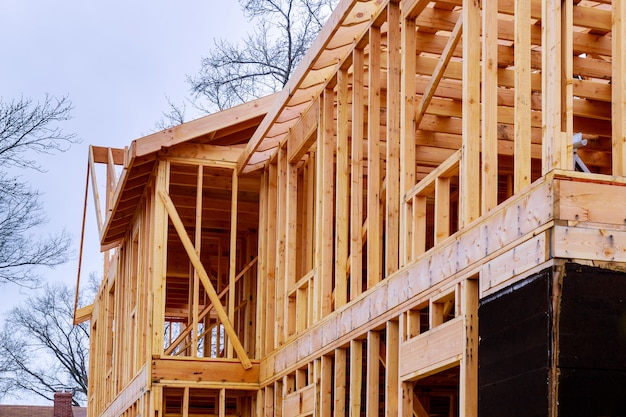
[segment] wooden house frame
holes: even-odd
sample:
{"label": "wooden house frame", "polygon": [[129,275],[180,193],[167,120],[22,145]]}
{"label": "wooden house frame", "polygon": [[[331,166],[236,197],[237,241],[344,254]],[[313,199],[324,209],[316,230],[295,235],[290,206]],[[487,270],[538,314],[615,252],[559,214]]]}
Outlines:
{"label": "wooden house frame", "polygon": [[[589,415],[623,415],[626,374],[626,305],[626,225],[626,3],[616,0],[481,0],[342,0],[283,91],[131,142],[129,149],[90,147],[89,163],[105,260],[103,283],[92,305],[76,310],[76,321],[91,320],[89,416],[419,416],[573,415],[570,410],[584,410]],[[106,172],[106,196],[98,196],[96,180],[99,166]],[[578,395],[584,382],[576,374],[597,382],[585,392],[604,395]]]}

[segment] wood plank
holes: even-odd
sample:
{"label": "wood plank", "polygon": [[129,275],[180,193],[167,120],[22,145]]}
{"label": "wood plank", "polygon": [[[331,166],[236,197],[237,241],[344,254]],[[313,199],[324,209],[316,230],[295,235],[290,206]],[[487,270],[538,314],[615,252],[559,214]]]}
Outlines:
{"label": "wood plank", "polygon": [[450,186],[451,182],[449,177],[437,177],[435,184],[435,200],[434,239],[435,245],[440,243],[450,235],[450,210],[451,206],[450,201]]}
{"label": "wood plank", "polygon": [[515,93],[514,152],[514,194],[529,185],[531,181],[531,160],[530,155],[531,137],[530,133],[531,127],[531,53],[530,24],[530,0],[515,0],[515,46],[514,50],[515,56],[515,70],[514,85]]}
{"label": "wood plank", "polygon": [[381,86],[380,73],[381,63],[380,50],[381,38],[380,27],[372,26],[369,31],[369,39],[370,51],[369,55],[368,104],[368,126],[367,199],[367,222],[368,226],[367,247],[367,288],[371,287],[381,280],[382,267],[380,257],[382,251],[381,244],[381,224],[380,220],[381,188],[380,133],[380,102]]}
{"label": "wood plank", "polygon": [[611,262],[622,262],[626,261],[626,231],[596,228],[571,227],[555,225],[552,237],[552,254],[556,258],[602,261]]}
{"label": "wood plank", "polygon": [[[415,68],[416,64],[416,46],[414,33],[416,29],[415,19],[402,17],[401,24],[401,51],[402,49],[401,60],[403,70],[401,76],[401,100],[400,159],[400,194],[404,196],[415,183],[416,166],[415,161],[415,107],[417,98],[415,94],[416,88]],[[405,242],[412,242],[411,212],[409,206],[403,204],[404,209],[400,221],[400,229],[405,231],[404,236]],[[411,260],[411,245],[404,244],[400,246],[400,264],[404,265]]]}
{"label": "wood plank", "polygon": [[624,120],[626,116],[626,54],[624,54],[624,48],[626,48],[626,6],[621,2],[613,2],[612,7],[612,79],[611,83],[612,103],[612,169],[613,175],[621,176],[626,175],[626,120]]}
{"label": "wood plank", "polygon": [[544,26],[542,32],[542,46],[551,53],[542,54],[542,98],[543,138],[542,147],[543,151],[542,158],[543,163],[542,170],[543,176],[555,168],[562,168],[565,161],[561,161],[561,41],[561,2],[557,0],[547,0],[542,3],[542,11]]}
{"label": "wood plank", "polygon": [[[332,361],[332,357],[325,355],[320,358],[320,378],[318,388],[319,386],[319,416],[331,416],[332,402],[332,392],[333,388],[332,379],[333,374]],[[314,408],[315,401],[307,411],[313,412],[315,407]]]}
{"label": "wood plank", "polygon": [[347,376],[348,378],[347,369],[348,364],[347,361],[347,348],[335,348],[334,373],[334,408],[333,415],[336,417],[345,417],[347,412],[346,396],[347,392]]}
{"label": "wood plank", "polygon": [[353,74],[352,99],[352,144],[351,149],[350,226],[350,299],[355,299],[362,291],[362,284],[363,242],[362,236],[363,202],[363,192],[364,172],[363,168],[364,114],[364,70],[364,50],[356,47],[353,52],[353,68],[357,70]]}
{"label": "wood plank", "polygon": [[202,359],[180,358],[182,357],[172,358],[163,357],[161,358],[153,358],[151,362],[151,376],[153,384],[166,381],[177,381],[182,383],[205,382],[211,382],[229,384],[251,384],[251,386],[258,385],[259,381],[259,362],[255,361],[249,369],[243,369],[240,363],[237,359]]}
{"label": "wood plank", "polygon": [[[229,255],[229,264],[228,275],[229,279],[228,304],[228,316],[230,323],[235,323],[235,287],[237,271],[236,273],[237,247],[237,214],[238,192],[238,172],[234,169],[232,170],[231,203],[230,236]],[[227,347],[227,357],[233,357],[233,348],[234,344],[229,335]],[[242,345],[241,350],[244,350]],[[199,258],[199,251],[197,255]]]}
{"label": "wood plank", "polygon": [[287,177],[288,165],[285,148],[281,146],[278,151],[277,160],[277,185],[276,242],[277,250],[275,281],[275,296],[276,304],[275,317],[276,323],[275,342],[276,346],[282,345],[287,338],[289,329],[288,322],[286,283],[285,266],[287,261],[286,257],[287,215],[286,211],[287,201]]}
{"label": "wood plank", "polygon": [[462,348],[463,352],[460,367],[460,381],[459,394],[460,414],[469,417],[478,417],[478,347],[479,343],[478,324],[479,287],[477,279],[466,279],[461,282],[461,297],[463,326],[462,330],[463,346]]}
{"label": "wood plank", "polygon": [[401,417],[413,417],[414,415],[413,407],[414,389],[414,383],[410,381],[406,382],[401,382],[402,394],[400,405],[400,410],[398,415]]}
{"label": "wood plank", "polygon": [[380,342],[381,340],[379,331],[369,331],[367,335],[366,384],[367,388],[366,405],[366,411],[365,415],[368,417],[378,417],[379,413],[379,374]]}
{"label": "wood plank", "polygon": [[[284,285],[285,297],[289,293],[289,289],[294,285],[297,278],[298,252],[297,234],[298,218],[298,172],[297,165],[286,161],[286,204],[284,221],[286,222],[285,239],[285,260]],[[294,298],[289,297],[285,305],[285,318],[287,323],[285,327],[285,338],[287,338],[296,332],[298,315],[297,310],[299,307]]]}
{"label": "wood plank", "polygon": [[497,206],[498,192],[498,136],[497,127],[498,89],[498,10],[498,0],[484,0],[482,17],[483,37],[482,51],[483,57],[481,88],[482,99],[481,108],[481,126],[482,146],[481,179],[482,183],[481,190],[481,209],[483,213]]}
{"label": "wood plank", "polygon": [[277,164],[269,164],[268,170],[267,211],[267,275],[266,280],[267,286],[266,291],[267,297],[266,312],[267,322],[264,348],[266,353],[273,351],[276,346],[277,331],[276,327],[277,323],[276,316],[276,282],[277,232],[276,228],[277,222]]}
{"label": "wood plank", "polygon": [[547,261],[549,257],[549,251],[547,233],[540,233],[535,237],[519,244],[506,252],[484,264],[481,268],[480,281],[481,292],[485,294],[507,285],[508,280],[519,276],[529,270]]}
{"label": "wood plank", "polygon": [[398,406],[399,394],[399,351],[400,329],[398,321],[388,321],[386,327],[385,348],[385,417],[397,417],[399,410]]}
{"label": "wood plank", "polygon": [[350,373],[349,414],[350,417],[361,417],[361,402],[362,380],[362,370],[363,348],[362,350],[363,342],[360,340],[350,340]]}
{"label": "wood plank", "polygon": [[463,139],[460,180],[460,193],[459,224],[461,228],[472,222],[480,216],[480,165],[479,161],[480,145],[478,140],[480,129],[480,71],[475,70],[480,67],[480,35],[481,27],[480,8],[477,2],[470,0],[463,0],[463,49],[464,53],[462,65],[463,73],[463,108],[462,131]]}
{"label": "wood plank", "polygon": [[[561,71],[561,104],[562,108],[561,121],[561,126],[563,143],[561,145],[561,152],[562,168],[567,169],[574,170],[573,143],[574,112],[575,112],[573,91],[574,63],[573,57],[575,54],[573,47],[573,2],[564,2],[562,5],[561,40],[562,54],[561,58],[562,62]],[[582,100],[576,100],[578,103]]]}
{"label": "wood plank", "polygon": [[152,355],[160,356],[163,352],[164,340],[164,320],[166,288],[167,252],[167,224],[168,226],[166,207],[156,197],[156,193],[166,193],[169,187],[169,163],[165,161],[159,161],[155,181],[155,201],[153,209],[151,229],[152,233],[152,259],[154,264],[151,278],[152,282],[151,286],[154,293],[152,304],[152,351]]}
{"label": "wood plank", "polygon": [[316,278],[319,283],[319,296],[317,304],[318,313],[316,321],[331,313],[333,304],[332,295],[333,256],[334,196],[334,151],[335,147],[334,102],[334,91],[329,88],[324,91],[322,115],[323,121],[322,135],[318,140],[319,153],[318,158],[318,208],[320,215],[319,225],[317,231],[317,248],[316,259],[317,271]]}
{"label": "wood plank", "polygon": [[404,19],[414,19],[420,15],[430,2],[430,0],[409,0],[402,2],[402,13]]}
{"label": "wood plank", "polygon": [[349,185],[350,176],[349,155],[349,114],[350,108],[348,92],[348,69],[340,69],[337,75],[337,107],[336,170],[336,178],[335,241],[335,309],[342,306],[348,302],[348,277],[347,273],[349,240],[350,209],[349,196],[350,192]]}
{"label": "wood plank", "polygon": [[421,376],[425,376],[434,370],[449,367],[460,362],[462,356],[464,343],[463,334],[464,325],[462,317],[457,317],[427,332],[408,340],[400,345],[400,360],[399,373],[401,381],[406,381]]}
{"label": "wood plank", "polygon": [[295,163],[301,160],[315,142],[317,137],[315,133],[318,127],[319,121],[319,96],[311,104],[303,114],[298,122],[290,131],[285,140],[288,148],[288,162]]}
{"label": "wood plank", "polygon": [[385,204],[385,277],[396,271],[399,267],[400,225],[400,202],[401,198],[400,183],[400,115],[400,92],[401,56],[400,11],[399,2],[390,1],[387,6],[387,73],[386,96],[387,100],[386,107],[386,131]]}
{"label": "wood plank", "polygon": [[578,223],[603,223],[608,225],[613,224],[620,227],[624,225],[626,206],[626,187],[607,184],[573,181],[559,181],[558,196],[556,206],[559,220],[560,219]]}

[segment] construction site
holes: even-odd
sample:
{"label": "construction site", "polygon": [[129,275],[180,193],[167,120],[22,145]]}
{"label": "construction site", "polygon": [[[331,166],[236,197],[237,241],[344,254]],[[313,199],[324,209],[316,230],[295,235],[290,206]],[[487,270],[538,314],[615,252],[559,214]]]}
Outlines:
{"label": "construction site", "polygon": [[283,91],[131,141],[125,149],[92,145],[89,154],[88,187],[95,201],[100,247],[104,256],[103,279],[95,300],[75,311],[75,322],[89,321],[91,328],[88,409],[89,417],[271,417],[328,416],[375,417],[626,416],[626,2],[606,0],[341,0]]}

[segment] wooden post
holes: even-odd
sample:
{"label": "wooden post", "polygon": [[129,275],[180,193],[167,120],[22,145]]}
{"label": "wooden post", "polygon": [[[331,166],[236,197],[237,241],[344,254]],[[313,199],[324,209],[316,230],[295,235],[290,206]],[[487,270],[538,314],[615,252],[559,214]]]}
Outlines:
{"label": "wooden post", "polygon": [[[515,119],[514,126],[514,194],[518,192],[530,184],[531,164],[530,146],[531,142],[531,59],[530,24],[531,0],[515,0],[515,8],[514,37],[515,44],[514,53],[515,67],[514,82],[515,100],[514,115]],[[547,111],[552,111],[548,107]]]}
{"label": "wooden post", "polygon": [[319,403],[320,407],[318,416],[323,417],[331,417],[332,401],[332,377],[333,373],[332,364],[332,357],[325,355],[323,355],[319,361],[320,361],[319,395]]}
{"label": "wooden post", "polygon": [[350,247],[350,299],[355,299],[362,291],[362,283],[363,241],[362,237],[363,201],[363,147],[364,125],[364,75],[364,52],[362,48],[354,48],[353,57],[352,118],[351,179]]}
{"label": "wooden post", "polygon": [[435,186],[435,220],[434,218],[435,228],[434,237],[435,245],[439,243],[450,235],[450,177],[440,177],[436,179]]}
{"label": "wooden post", "polygon": [[368,224],[367,247],[367,288],[371,287],[381,280],[381,260],[380,200],[380,143],[380,64],[381,66],[380,47],[381,40],[380,27],[371,26],[369,32],[369,70],[368,119],[368,174],[367,201],[368,213],[367,218]]}
{"label": "wooden post", "polygon": [[[197,255],[200,256],[201,251],[202,233],[202,210],[203,206],[202,202],[203,186],[203,171],[204,169],[202,165],[198,165],[196,189],[196,209],[195,218],[194,241],[195,250]],[[192,291],[191,296],[192,302],[191,323],[192,321],[191,340],[191,357],[197,357],[199,309],[199,286],[200,284],[197,272],[194,269],[193,274]]]}
{"label": "wooden post", "polygon": [[395,417],[399,415],[399,392],[399,341],[400,337],[399,333],[399,321],[393,320],[386,323],[386,356],[385,361],[386,365],[385,372],[385,417]]}
{"label": "wooden post", "polygon": [[338,308],[346,304],[348,295],[347,269],[349,240],[348,234],[349,230],[349,217],[350,205],[347,197],[350,193],[349,184],[349,176],[350,172],[348,147],[349,133],[348,68],[341,68],[337,74],[337,129],[336,160],[336,190],[335,241],[335,308]]}
{"label": "wooden post", "polygon": [[[401,39],[400,30],[400,10],[399,3],[395,1],[390,1],[387,6],[387,25],[388,29],[387,38],[387,72],[386,151],[386,174],[385,179],[386,183],[385,258],[385,277],[398,270],[399,265],[400,201],[401,197],[400,186],[400,82],[401,64],[400,43]],[[371,43],[370,48],[375,47]]]}
{"label": "wooden post", "polygon": [[367,355],[366,384],[367,388],[366,407],[366,417],[377,417],[379,408],[379,371],[380,349],[380,333],[376,331],[369,331],[367,338]]}
{"label": "wooden post", "polygon": [[460,417],[474,417],[478,416],[478,309],[479,291],[478,280],[474,279],[466,279],[461,283],[462,311],[464,319],[463,339],[465,343],[463,354],[460,365],[460,395],[459,399],[460,403]]}
{"label": "wooden post", "polygon": [[413,409],[414,387],[414,383],[411,381],[401,382],[401,390],[402,388],[399,414],[400,417],[413,417],[414,415]]}
{"label": "wooden post", "polygon": [[218,416],[221,417],[226,417],[226,390],[223,388],[219,390],[219,412]]}
{"label": "wooden post", "polygon": [[347,349],[343,348],[336,348],[335,353],[334,380],[334,417],[345,417],[347,410],[345,398],[346,400],[347,374],[346,372],[347,368]]}
{"label": "wooden post", "polygon": [[276,293],[275,298],[276,303],[275,314],[276,327],[275,340],[276,346],[282,345],[288,336],[288,328],[287,323],[288,319],[287,310],[287,303],[286,278],[285,274],[286,268],[286,251],[287,219],[286,215],[287,197],[287,172],[288,168],[287,153],[285,148],[281,146],[278,151],[277,171],[277,196],[276,239],[277,251],[276,255],[275,290]]}
{"label": "wooden post", "polygon": [[267,296],[266,303],[266,319],[265,352],[271,352],[274,348],[278,346],[277,334],[276,305],[276,272],[277,232],[276,228],[277,218],[277,164],[269,164],[268,172],[267,199],[267,259],[266,263],[267,273],[266,284],[267,282],[266,292]]}
{"label": "wooden post", "polygon": [[464,0],[462,13],[463,23],[463,34],[462,38],[463,54],[462,70],[463,74],[462,133],[462,153],[460,179],[460,212],[459,221],[462,228],[480,216],[480,172],[479,168],[480,146],[480,52],[481,36],[480,2],[475,0]]}
{"label": "wooden post", "polygon": [[160,356],[163,352],[164,344],[165,289],[166,283],[167,251],[167,234],[168,224],[165,206],[158,197],[158,193],[167,192],[169,185],[169,163],[166,161],[159,161],[156,174],[154,199],[155,199],[152,228],[153,234],[153,253],[152,257],[153,265],[152,269],[153,273],[152,278],[153,297],[152,326],[152,355]]}
{"label": "wooden post", "polygon": [[296,299],[288,296],[289,289],[297,282],[296,272],[297,270],[297,231],[296,229],[298,220],[297,211],[298,181],[297,166],[286,161],[286,209],[284,222],[286,222],[285,247],[285,251],[284,292],[287,299],[285,303],[285,339],[295,333],[296,329]]}
{"label": "wooden post", "polygon": [[626,65],[626,53],[624,53],[626,46],[626,5],[621,1],[614,1],[612,5],[612,79],[611,83],[612,103],[612,169],[613,175],[620,176],[626,175]]}
{"label": "wooden post", "polygon": [[[238,173],[236,169],[232,169],[231,192],[231,207],[230,230],[229,266],[229,279],[228,302],[228,318],[231,324],[235,322],[235,297],[236,287],[235,283],[236,271],[236,263],[237,255],[236,251],[237,237],[238,184]],[[229,341],[227,345],[227,357],[233,357],[233,341],[231,340],[231,335],[229,335]]]}
{"label": "wooden post", "polygon": [[361,417],[361,401],[362,379],[362,374],[363,344],[362,340],[350,340],[350,390],[349,399],[350,403],[349,408],[349,417]]}
{"label": "wooden post", "polygon": [[[565,1],[562,4],[561,43],[561,60],[562,64],[561,69],[561,98],[562,112],[561,139],[562,137],[560,152],[561,150],[562,169],[574,170],[573,147],[573,79],[574,75],[573,62],[573,2]],[[618,56],[624,55],[621,52]]]}
{"label": "wooden post", "polygon": [[416,51],[416,43],[415,36],[416,26],[415,19],[403,16],[401,34],[402,49],[401,60],[402,67],[401,80],[401,100],[400,153],[400,169],[401,173],[400,180],[400,189],[402,213],[400,229],[404,231],[404,243],[400,245],[400,264],[404,265],[412,259],[412,238],[411,205],[404,204],[404,196],[415,183],[416,162],[415,157],[415,128],[415,111],[416,89],[415,83]]}
{"label": "wooden post", "polygon": [[483,42],[482,47],[483,60],[482,67],[482,108],[481,128],[482,134],[482,167],[481,206],[483,214],[498,205],[498,135],[497,131],[498,125],[497,117],[498,105],[498,0],[483,0],[482,17]]}
{"label": "wooden post", "polygon": [[323,132],[318,140],[319,153],[318,158],[318,208],[320,217],[317,226],[317,279],[319,283],[319,301],[317,305],[318,313],[316,320],[323,318],[332,311],[332,286],[333,264],[333,242],[334,206],[333,202],[334,192],[334,105],[334,90],[328,87],[324,92],[321,116],[323,128],[319,129]]}
{"label": "wooden post", "polygon": [[[265,356],[266,351],[265,346],[268,328],[268,319],[267,312],[270,307],[267,302],[268,298],[267,289],[267,249],[269,245],[268,234],[268,214],[267,209],[268,201],[268,173],[265,169],[261,176],[260,184],[259,207],[259,232],[257,237],[259,242],[258,247],[257,283],[256,294],[257,306],[265,306],[262,308],[257,308],[257,312],[255,326],[255,357],[258,358]],[[259,417],[262,414],[258,413]]]}
{"label": "wooden post", "polygon": [[562,121],[561,110],[561,27],[561,0],[546,0],[541,2],[542,6],[542,114],[542,124],[544,128],[542,135],[542,176],[554,169],[561,168],[565,162],[562,158],[562,144],[561,125]]}

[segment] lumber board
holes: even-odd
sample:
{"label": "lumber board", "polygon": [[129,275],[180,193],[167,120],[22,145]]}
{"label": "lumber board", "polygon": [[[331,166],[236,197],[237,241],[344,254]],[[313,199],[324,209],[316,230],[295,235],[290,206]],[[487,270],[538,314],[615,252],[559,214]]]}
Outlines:
{"label": "lumber board", "polygon": [[363,342],[360,340],[350,340],[350,381],[349,404],[349,417],[357,417],[361,416],[361,410],[362,406],[361,401],[362,381],[363,347]]}
{"label": "lumber board", "polygon": [[346,400],[348,375],[347,350],[346,348],[335,349],[334,362],[334,385],[333,389],[334,397],[334,402],[333,417],[342,417],[346,416],[347,408]]}
{"label": "lumber board", "polygon": [[348,118],[349,114],[348,77],[347,69],[341,69],[337,75],[337,106],[336,171],[335,223],[334,227],[335,231],[335,307],[338,308],[347,303],[349,283],[348,278],[349,236],[349,221],[350,211],[349,192],[350,170],[349,163],[350,159],[349,150],[349,129]]}
{"label": "lumber board", "polygon": [[400,103],[401,99],[400,90],[401,62],[400,9],[399,2],[390,1],[387,5],[387,48],[386,99],[386,130],[385,134],[386,140],[385,189],[385,267],[384,276],[386,277],[398,269],[400,261],[399,257],[400,235],[400,209],[401,201],[400,178],[400,152],[401,148],[400,141],[400,118],[401,114]]}
{"label": "lumber board", "polygon": [[541,264],[548,260],[549,256],[549,243],[548,232],[544,232],[524,242],[522,242],[506,252],[484,264],[481,269],[480,278],[480,287],[483,294],[494,291],[494,289],[507,284],[508,280],[512,279]]}
{"label": "lumber board", "polygon": [[366,411],[365,415],[368,417],[377,417],[379,414],[379,373],[380,344],[381,340],[380,333],[376,331],[369,331],[367,335],[367,339],[366,378],[367,393],[366,400]]}
{"label": "lumber board", "polygon": [[[403,69],[400,82],[401,97],[400,108],[401,113],[400,134],[400,192],[402,197],[415,183],[416,166],[415,159],[415,147],[416,143],[415,132],[415,106],[418,100],[415,94],[416,86],[415,68],[416,64],[416,47],[414,34],[416,29],[415,19],[406,18],[402,9],[401,30],[401,64]],[[412,232],[410,207],[403,205],[404,209],[401,211],[400,230],[404,232],[403,238],[405,242],[412,242],[413,237]],[[402,266],[409,262],[412,257],[412,245],[400,244],[400,265]]]}
{"label": "lumber board", "polygon": [[561,152],[561,61],[562,56],[560,32],[561,26],[561,1],[549,0],[542,3],[542,13],[545,21],[550,23],[545,25],[542,34],[542,45],[552,53],[542,55],[542,94],[542,109],[546,109],[542,114],[544,128],[543,130],[542,175],[554,169],[564,167]]}
{"label": "lumber board", "polygon": [[530,0],[515,0],[515,46],[514,50],[515,56],[515,74],[514,78],[515,104],[514,141],[515,145],[514,158],[514,193],[518,193],[522,189],[529,185],[531,181],[531,160],[530,155],[531,137],[530,133],[531,125],[531,59],[530,20]]}
{"label": "lumber board", "polygon": [[604,223],[608,229],[612,223],[615,227],[624,225],[626,218],[626,187],[618,185],[603,184],[588,182],[563,180],[558,182],[558,197],[555,208],[560,219],[580,223]]}
{"label": "lumber board", "polygon": [[192,387],[197,382],[210,383],[238,384],[239,388],[243,384],[247,384],[253,387],[258,385],[259,379],[259,361],[254,361],[251,368],[247,370],[242,368],[239,360],[235,359],[213,359],[169,358],[164,357],[151,359],[151,377],[152,383],[166,383],[171,384],[175,382],[181,384],[185,384]]}
{"label": "lumber board", "polygon": [[381,223],[380,219],[381,207],[381,195],[380,126],[381,122],[380,113],[380,105],[381,83],[380,77],[381,61],[381,52],[379,46],[381,42],[381,32],[380,27],[372,26],[369,30],[369,41],[370,49],[368,62],[369,66],[368,93],[368,134],[367,147],[367,225],[368,229],[367,242],[367,288],[371,287],[381,280],[382,267],[380,262],[381,246]]}
{"label": "lumber board", "polygon": [[555,225],[552,236],[552,253],[555,258],[574,259],[612,262],[617,263],[626,261],[626,231],[596,228],[572,227],[567,226]]}
{"label": "lumber board", "polygon": [[483,29],[483,41],[482,46],[483,62],[481,76],[481,92],[482,96],[481,111],[481,134],[482,138],[481,145],[482,160],[481,165],[481,209],[484,214],[497,205],[498,157],[497,111],[498,107],[498,48],[498,41],[499,33],[497,24],[498,20],[497,6],[498,0],[484,0],[483,5],[482,23]]}
{"label": "lumber board", "polygon": [[463,317],[458,317],[432,329],[428,332],[417,336],[405,342],[401,343],[399,356],[400,360],[399,374],[401,381],[406,381],[425,376],[438,369],[443,369],[459,363],[463,351],[464,343],[463,332],[464,324]]}
{"label": "lumber board", "polygon": [[[363,116],[364,110],[364,76],[362,71],[356,71],[353,75],[352,98],[352,112],[353,116],[352,129],[351,157],[350,166],[351,171],[350,176],[350,259],[350,299],[356,298],[362,291],[363,240],[361,231],[363,214],[363,184],[364,180],[363,157],[364,121]],[[353,68],[360,68],[364,67],[364,50],[356,47],[353,52]]]}
{"label": "lumber board", "polygon": [[388,321],[386,325],[385,340],[386,347],[385,368],[385,417],[393,417],[398,416],[399,382],[399,349],[400,333],[398,321]]}
{"label": "lumber board", "polygon": [[626,122],[624,119],[626,115],[626,56],[623,52],[626,45],[626,6],[621,2],[613,2],[612,7],[612,66],[612,79],[611,83],[612,103],[612,166],[613,174],[619,176],[626,175]]}
{"label": "lumber board", "polygon": [[479,162],[480,144],[477,138],[480,131],[480,72],[475,70],[480,67],[480,27],[481,21],[479,4],[469,0],[463,0],[463,31],[462,42],[464,54],[462,63],[463,85],[463,107],[462,130],[463,140],[460,176],[460,193],[459,224],[462,228],[477,219],[480,215],[480,166]]}
{"label": "lumber board", "polygon": [[461,415],[478,417],[478,376],[479,360],[478,356],[479,340],[478,312],[479,298],[479,287],[478,280],[474,279],[466,279],[461,282],[461,298],[463,325],[462,337],[463,341],[463,351],[460,366],[459,402]]}

